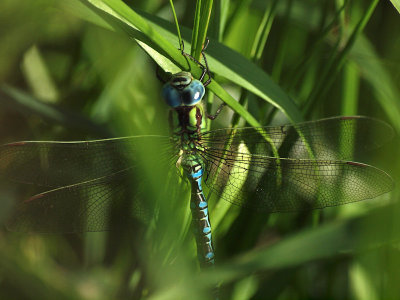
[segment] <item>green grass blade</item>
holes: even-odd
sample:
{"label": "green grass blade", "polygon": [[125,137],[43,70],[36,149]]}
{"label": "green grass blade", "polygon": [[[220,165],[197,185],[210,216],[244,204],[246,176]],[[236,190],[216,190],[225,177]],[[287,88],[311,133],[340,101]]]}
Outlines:
{"label": "green grass blade", "polygon": [[272,26],[276,11],[278,1],[274,0],[267,8],[264,13],[263,18],[257,31],[256,35],[250,55],[254,61],[259,61],[262,55]]}
{"label": "green grass blade", "polygon": [[0,87],[0,104],[5,107],[9,107],[28,115],[38,115],[44,119],[57,124],[61,124],[67,128],[83,130],[97,135],[98,136],[110,136],[109,132],[100,126],[85,118],[75,113],[48,104],[38,100],[30,95],[20,90],[5,84],[1,84]]}
{"label": "green grass blade", "polygon": [[350,62],[345,65],[344,70],[343,87],[344,85],[342,96],[342,100],[343,98],[342,104],[341,115],[349,116],[350,115],[356,115],[358,112],[357,108],[358,104],[358,100],[360,84],[360,79],[358,70],[355,64],[350,61]]}
{"label": "green grass blade", "polygon": [[381,64],[379,56],[373,47],[373,46],[365,36],[361,36],[356,42],[349,56],[349,57],[357,66],[364,79],[368,81],[373,88],[373,92],[379,104],[387,115],[391,123],[395,128],[397,132],[400,132],[400,106],[399,102],[400,96],[400,91],[389,71]]}
{"label": "green grass blade", "polygon": [[195,50],[198,44],[199,35],[199,31],[201,16],[201,6],[202,0],[198,0],[197,2],[196,0],[196,6],[195,11],[194,22],[192,32],[191,46],[192,45],[190,54],[195,58],[198,60],[200,59],[200,54],[197,58],[196,54],[196,50]]}
{"label": "green grass blade", "polygon": [[[128,33],[132,37],[143,42],[147,46],[146,51],[150,48],[159,54],[158,57],[152,56],[162,67],[166,60],[160,56],[165,56],[181,69],[189,70],[198,78],[202,71],[194,62],[185,59],[177,48],[172,45],[171,42],[176,42],[175,28],[172,24],[161,19],[144,13],[139,14],[133,11],[123,3],[112,0],[97,1],[91,0],[90,3],[93,10],[104,18],[117,30],[122,30]],[[211,40],[207,53],[207,57],[209,61],[210,67],[214,73],[222,76],[228,78],[234,83],[248,90],[280,109],[291,121],[298,122],[302,120],[301,113],[292,100],[278,85],[274,83],[266,73],[255,65],[239,54],[219,43],[215,41]],[[252,126],[259,126],[259,123],[226,92],[214,81],[209,86],[210,90],[228,104],[231,108],[237,112]],[[182,27],[181,30],[182,35],[185,40],[190,36],[190,31]]]}
{"label": "green grass blade", "polygon": [[384,222],[393,215],[393,205],[388,207],[375,210],[371,213],[332,223],[315,228],[306,230],[298,234],[288,237],[277,243],[248,252],[238,257],[232,261],[220,267],[216,268],[215,272],[211,272],[202,275],[212,282],[227,281],[235,280],[254,273],[269,270],[276,270],[294,267],[317,260],[336,256],[341,253],[346,254],[359,252],[386,243],[392,242],[398,240],[400,230],[399,223],[395,224]]}
{"label": "green grass blade", "polygon": [[201,52],[203,48],[204,43],[207,36],[207,32],[212,10],[213,0],[198,0],[196,5],[195,24],[194,22],[193,33],[192,44],[191,55],[195,58],[200,61],[201,56]]}
{"label": "green grass blade", "polygon": [[229,10],[230,4],[230,0],[220,0],[221,1],[217,2],[218,20],[218,33],[217,38],[218,36],[218,41],[221,41],[224,35],[224,32],[225,30],[228,17]]}
{"label": "green grass blade", "polygon": [[306,114],[310,113],[312,107],[318,99],[324,96],[324,95],[329,89],[333,83],[338,73],[341,69],[344,63],[347,56],[354,44],[357,39],[361,34],[372,15],[379,1],[378,0],[374,0],[369,6],[367,10],[356,26],[347,41],[342,50],[337,52],[338,54],[334,58],[330,67],[326,69],[326,71],[322,77],[321,82],[318,86],[320,88],[317,88],[310,98],[306,108]]}
{"label": "green grass blade", "polygon": [[174,21],[175,23],[178,36],[180,48],[183,49],[184,49],[184,45],[183,44],[181,35],[178,21],[174,6],[172,0],[170,0],[170,4],[174,18]]}
{"label": "green grass blade", "polygon": [[400,0],[390,0],[392,4],[397,10],[400,14]]}

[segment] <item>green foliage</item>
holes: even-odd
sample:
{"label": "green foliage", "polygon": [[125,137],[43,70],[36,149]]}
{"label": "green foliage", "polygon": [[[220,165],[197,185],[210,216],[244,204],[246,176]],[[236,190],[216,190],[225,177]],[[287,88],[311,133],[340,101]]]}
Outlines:
{"label": "green foliage", "polygon": [[[196,266],[195,245],[189,227],[190,223],[188,189],[186,182],[172,182],[162,188],[157,185],[162,179],[149,167],[148,174],[153,180],[146,189],[157,204],[158,217],[134,231],[52,236],[18,234],[2,230],[0,234],[0,299],[204,299],[208,288],[222,282],[221,299],[396,299],[399,293],[398,204],[398,190],[374,200],[308,213],[264,215],[235,207],[211,197],[210,209],[218,261],[215,269],[200,273]],[[213,79],[207,90],[211,110],[215,110],[221,99],[229,106],[213,124],[212,128],[245,125],[254,126],[313,120],[329,116],[362,114],[385,120],[400,133],[400,57],[398,1],[348,1],[263,1],[175,1],[174,5],[186,51],[198,59],[206,36],[211,40],[206,52]],[[23,1],[3,0],[0,6],[0,138],[2,143],[20,140],[79,140],[117,136],[149,134],[166,134],[167,112],[159,96],[162,84],[156,78],[156,65],[166,72],[189,70],[198,78],[202,69],[182,55],[169,1],[72,0],[68,1],[43,0]],[[365,154],[362,159],[387,171],[397,182],[399,177],[398,138],[380,151]],[[0,220],[5,221],[12,208],[13,201],[22,201],[32,194],[30,187],[12,186],[2,179],[0,185]]]}

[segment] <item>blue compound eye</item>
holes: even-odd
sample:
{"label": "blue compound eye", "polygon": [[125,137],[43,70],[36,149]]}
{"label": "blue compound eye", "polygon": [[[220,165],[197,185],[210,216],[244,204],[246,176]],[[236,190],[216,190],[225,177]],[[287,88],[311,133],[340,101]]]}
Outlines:
{"label": "blue compound eye", "polygon": [[197,104],[203,97],[205,93],[205,89],[202,83],[198,80],[192,80],[192,81],[187,87],[183,89],[182,94],[182,101],[184,105],[189,106]]}
{"label": "blue compound eye", "polygon": [[180,106],[182,103],[180,92],[175,88],[168,83],[166,84],[165,84],[162,90],[162,96],[168,105],[173,108]]}

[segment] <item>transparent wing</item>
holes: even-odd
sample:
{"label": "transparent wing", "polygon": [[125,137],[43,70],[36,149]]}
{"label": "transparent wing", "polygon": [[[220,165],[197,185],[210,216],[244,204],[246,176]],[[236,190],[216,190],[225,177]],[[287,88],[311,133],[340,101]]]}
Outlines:
{"label": "transparent wing", "polygon": [[135,182],[131,169],[127,169],[96,179],[56,189],[36,195],[18,205],[15,213],[7,223],[7,227],[11,230],[25,232],[56,233],[65,233],[109,230],[113,226],[119,225],[126,226],[131,222],[133,217],[145,220],[148,215],[148,208],[143,206],[144,201],[141,201],[137,198],[139,186],[131,184]]}
{"label": "transparent wing", "polygon": [[144,221],[148,218],[152,201],[144,200],[147,194],[142,191],[144,185],[143,182],[151,176],[155,177],[149,169],[161,172],[174,161],[174,147],[169,138],[160,136],[136,136],[130,137],[83,142],[21,142],[0,146],[0,175],[9,180],[42,186],[51,190],[37,195],[25,201],[18,203],[15,211],[8,223],[8,228],[17,231],[66,233],[70,232],[101,231],[110,229],[111,224],[127,224],[134,219]]}
{"label": "transparent wing", "polygon": [[330,160],[346,160],[355,156],[358,156],[368,150],[374,149],[383,144],[392,138],[394,133],[392,128],[385,122],[367,117],[355,116],[351,117],[336,117],[314,121],[274,127],[223,129],[203,133],[202,138],[209,147],[220,149],[224,147],[230,150],[235,151],[240,144],[244,143],[252,154],[258,154],[268,156],[276,156],[272,147],[279,149],[279,157],[283,158],[312,159],[310,158]]}
{"label": "transparent wing", "polygon": [[73,184],[101,177],[126,169],[135,165],[140,156],[138,152],[145,151],[147,146],[155,148],[152,144],[157,145],[158,153],[159,157],[165,157],[171,154],[173,148],[168,137],[160,136],[134,136],[128,137],[100,140],[75,142],[20,142],[8,144],[0,146],[0,174],[6,178],[19,182],[28,183],[54,188]]}
{"label": "transparent wing", "polygon": [[316,121],[275,127],[224,129],[207,132],[203,137],[204,145],[198,149],[206,164],[205,183],[222,198],[237,205],[248,206],[269,212],[284,212],[320,208],[353,202],[375,197],[391,190],[394,186],[391,177],[381,170],[365,164],[344,161],[344,159],[377,147],[393,137],[393,128],[381,121],[364,117],[336,117]]}
{"label": "transparent wing", "polygon": [[210,189],[216,192],[219,197],[234,204],[253,208],[268,212],[290,212],[334,206],[376,197],[391,190],[393,186],[393,181],[390,176],[380,169],[364,164],[344,161],[322,160],[292,159],[283,159],[243,153],[222,151],[208,148],[202,155],[207,162],[207,170],[205,182]]}

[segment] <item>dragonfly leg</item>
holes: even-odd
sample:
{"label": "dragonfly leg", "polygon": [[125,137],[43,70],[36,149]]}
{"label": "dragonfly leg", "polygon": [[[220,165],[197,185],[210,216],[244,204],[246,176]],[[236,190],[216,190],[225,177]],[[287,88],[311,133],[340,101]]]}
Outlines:
{"label": "dragonfly leg", "polygon": [[203,56],[204,62],[205,64],[204,65],[199,61],[195,58],[189,54],[184,52],[184,43],[182,39],[182,44],[180,50],[182,54],[198,64],[202,69],[202,73],[199,79],[202,82],[206,74],[207,74],[208,78],[203,84],[205,88],[211,81],[211,76],[207,60],[205,54],[205,50],[208,46],[209,42],[209,40],[207,37],[204,45],[201,51],[201,55]]}
{"label": "dragonfly leg", "polygon": [[215,120],[221,112],[224,107],[226,104],[227,103],[222,103],[218,108],[214,115],[207,115],[208,118],[212,120]]}
{"label": "dragonfly leg", "polygon": [[199,80],[202,81],[203,81],[204,78],[206,73],[207,73],[208,77],[207,81],[203,83],[204,87],[206,87],[211,81],[211,75],[210,73],[208,64],[205,53],[205,49],[208,47],[209,41],[208,37],[207,36],[205,43],[205,44],[202,49],[201,53],[203,57],[205,64],[205,68],[203,68],[203,72]]}

